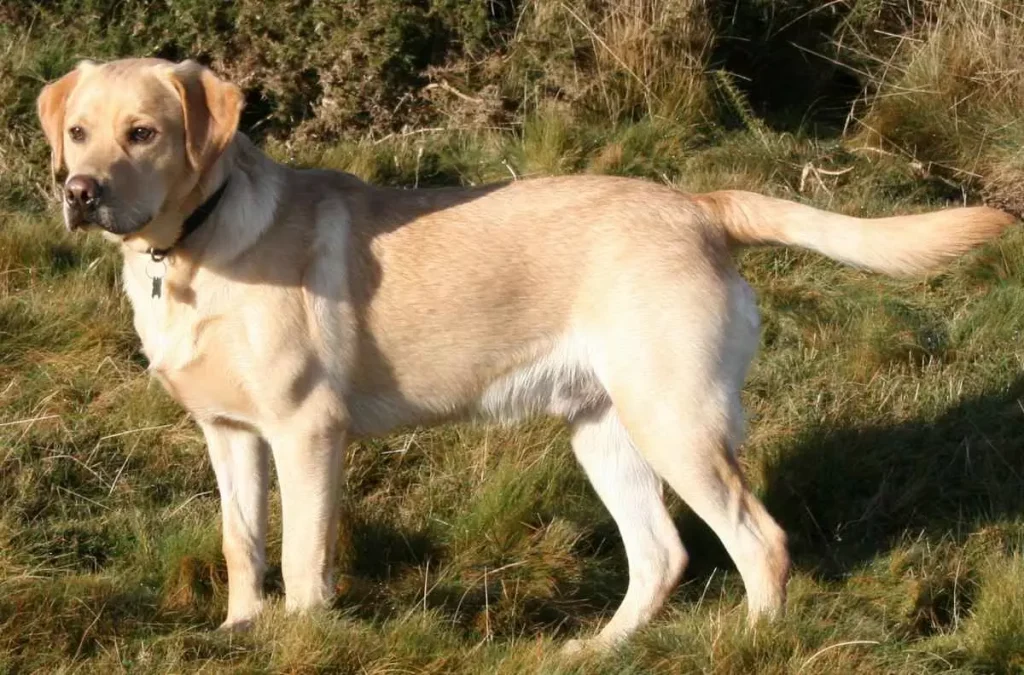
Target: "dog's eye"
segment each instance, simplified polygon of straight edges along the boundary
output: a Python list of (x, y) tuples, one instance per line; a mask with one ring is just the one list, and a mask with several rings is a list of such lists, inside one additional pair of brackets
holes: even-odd
[(68, 130), (68, 134), (71, 140), (76, 143), (80, 143), (84, 141), (86, 137), (86, 133), (84, 129), (80, 126), (75, 125)]
[(128, 138), (131, 143), (136, 144), (140, 144), (148, 142), (156, 135), (156, 131), (149, 127), (137, 126), (139, 127), (134, 127), (129, 131)]

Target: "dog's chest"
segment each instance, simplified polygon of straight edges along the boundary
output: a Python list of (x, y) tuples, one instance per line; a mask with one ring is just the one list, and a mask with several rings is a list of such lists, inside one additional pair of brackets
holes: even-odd
[(181, 326), (162, 334), (151, 336), (154, 346), (150, 363), (150, 371), (176, 400), (199, 419), (225, 418), (240, 422), (250, 422), (255, 416), (253, 401), (238, 368), (239, 354), (230, 351), (231, 340), (219, 334), (226, 330), (224, 324), (214, 319), (206, 319), (201, 322)]
[(253, 417), (253, 403), (238, 370), (239, 354), (231, 345), (237, 345), (237, 340), (231, 340), (231, 322), (209, 308), (183, 302), (173, 296), (174, 289), (165, 282), (165, 295), (154, 297), (129, 283), (129, 294), (135, 310), (135, 328), (141, 339), (143, 350), (149, 362), (149, 371), (178, 402), (199, 419), (226, 418), (244, 422)]
[(242, 423), (252, 423), (255, 416), (253, 403), (244, 385), (231, 369), (218, 369), (212, 359), (198, 358), (182, 369), (172, 369), (162, 366), (151, 367), (151, 372), (173, 398), (200, 420), (226, 419)]

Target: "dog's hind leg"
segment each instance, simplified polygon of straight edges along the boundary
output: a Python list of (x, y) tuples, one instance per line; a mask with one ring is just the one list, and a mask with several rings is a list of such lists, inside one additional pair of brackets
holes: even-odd
[(663, 288), (680, 291), (677, 296), (666, 293), (665, 302), (689, 308), (685, 314), (664, 313), (656, 308), (640, 306), (622, 314), (603, 349), (602, 380), (632, 440), (645, 460), (719, 537), (739, 571), (747, 591), (750, 621), (780, 612), (784, 606), (789, 563), (785, 534), (746, 486), (734, 454), (742, 427), (742, 410), (739, 395), (745, 373), (757, 345), (758, 325), (751, 291), (738, 277), (727, 275), (701, 294), (686, 295), (689, 290), (664, 284)]
[(719, 537), (739, 571), (747, 593), (749, 619), (751, 623), (762, 617), (780, 614), (784, 608), (789, 565), (785, 534), (747, 487), (725, 435), (715, 430), (697, 426), (675, 440), (670, 449), (663, 439), (644, 434), (641, 444), (647, 449), (645, 456), (687, 504)]
[(612, 408), (606, 405), (603, 410), (581, 416), (572, 422), (572, 447), (577, 458), (620, 531), (627, 555), (629, 582), (625, 598), (612, 618), (595, 638), (585, 641), (573, 640), (564, 648), (570, 652), (586, 647), (608, 647), (643, 625), (660, 609), (677, 582), (686, 564), (686, 554), (674, 525), (663, 503), (661, 479), (637, 451)]

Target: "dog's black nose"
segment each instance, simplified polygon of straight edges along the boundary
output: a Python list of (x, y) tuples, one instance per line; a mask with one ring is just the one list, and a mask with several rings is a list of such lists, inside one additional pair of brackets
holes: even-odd
[(79, 207), (92, 207), (97, 205), (101, 191), (101, 187), (97, 181), (92, 177), (81, 175), (77, 175), (69, 178), (65, 184), (65, 199), (69, 205)]

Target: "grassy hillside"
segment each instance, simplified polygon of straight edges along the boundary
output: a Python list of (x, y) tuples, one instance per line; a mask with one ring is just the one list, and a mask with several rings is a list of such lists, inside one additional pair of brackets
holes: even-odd
[[(763, 346), (744, 393), (752, 424), (742, 459), (745, 473), (790, 536), (795, 565), (787, 618), (754, 634), (745, 631), (742, 584), (715, 536), (679, 503), (672, 503), (692, 563), (667, 612), (614, 655), (576, 663), (558, 659), (558, 645), (606, 621), (626, 590), (626, 567), (617, 532), (572, 459), (565, 430), (548, 420), (512, 429), (459, 426), (417, 431), (351, 447), (336, 611), (304, 620), (283, 617), (279, 567), (269, 573), (270, 611), (249, 635), (212, 633), (225, 611), (226, 585), (214, 478), (197, 428), (148, 376), (121, 292), (118, 253), (96, 237), (67, 236), (54, 209), (46, 150), (32, 113), (39, 87), (81, 59), (126, 55), (199, 56), (247, 89), (246, 129), (281, 161), (349, 170), (373, 181), (411, 187), (583, 172), (639, 176), (689, 190), (742, 187), (858, 215), (907, 213), (959, 202), (1021, 205), (1024, 10), (1018, 2), (949, 0), (747, 1), (658, 0), (493, 2), (325, 0), (217, 3), (140, 0), (0, 3), (0, 672), (315, 672), (1024, 673), (1024, 234), (1017, 231), (929, 278), (896, 281), (846, 269), (812, 254), (780, 250), (746, 251), (739, 262), (761, 299)], [(269, 553), (276, 566), (281, 548), (276, 496)]]

